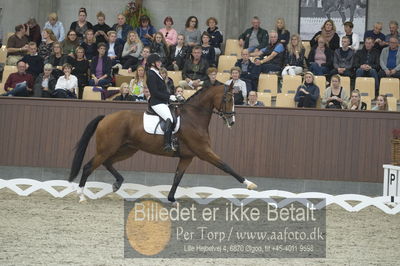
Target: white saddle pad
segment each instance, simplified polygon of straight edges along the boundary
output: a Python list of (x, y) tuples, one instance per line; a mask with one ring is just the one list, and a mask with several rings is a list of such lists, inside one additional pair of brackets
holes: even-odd
[[(144, 113), (143, 118), (144, 129), (147, 133), (151, 134), (164, 135), (164, 131), (161, 128), (161, 124), (159, 123), (161, 118), (159, 116), (155, 115), (150, 115), (146, 113)], [(180, 117), (177, 117), (177, 122), (175, 128), (174, 127), (173, 134), (174, 134), (178, 132), (180, 127)]]

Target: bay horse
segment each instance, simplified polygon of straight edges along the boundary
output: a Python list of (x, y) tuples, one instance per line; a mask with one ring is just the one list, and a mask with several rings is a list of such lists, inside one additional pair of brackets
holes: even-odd
[(350, 9), (350, 16), (349, 21), (353, 22), (354, 18), (354, 14), (358, 4), (361, 8), (366, 8), (366, 0), (322, 0), (322, 8), (328, 19), (331, 19), (331, 15), (329, 15), (333, 12), (338, 11), (342, 19), (343, 24), (347, 21), (346, 18), (345, 11), (346, 9)]
[(175, 192), (187, 168), (195, 156), (210, 163), (236, 178), (240, 183), (244, 183), (249, 190), (256, 189), (257, 185), (249, 181), (238, 174), (228, 165), (212, 150), (208, 128), (213, 113), (218, 114), (230, 128), (235, 122), (233, 90), (233, 83), (229, 86), (224, 85), (200, 89), (178, 107), (181, 119), (180, 128), (176, 135), (179, 141), (179, 149), (175, 152), (167, 152), (163, 150), (163, 135), (154, 135), (145, 132), (143, 124), (143, 112), (125, 110), (116, 112), (106, 116), (102, 115), (95, 118), (88, 124), (82, 136), (77, 144), (69, 178), (69, 182), (73, 181), (79, 173), (87, 147), (92, 136), (96, 133), (96, 153), (83, 168), (78, 190), (80, 201), (84, 201), (83, 189), (90, 174), (102, 164), (115, 177), (116, 181), (113, 185), (114, 192), (120, 188), (124, 179), (112, 165), (117, 162), (124, 160), (134, 155), (137, 151), (141, 150), (151, 154), (173, 157), (179, 157), (179, 161), (168, 197), (169, 202), (175, 202)]

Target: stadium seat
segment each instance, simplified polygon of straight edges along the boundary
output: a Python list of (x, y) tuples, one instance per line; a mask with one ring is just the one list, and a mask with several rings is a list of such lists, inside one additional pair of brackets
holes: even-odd
[(197, 91), (195, 90), (184, 90), (183, 92), (183, 96), (186, 100), (187, 99), (191, 96)]
[(391, 111), (397, 111), (397, 98), (393, 97), (387, 97), (388, 105), (388, 110)]
[(292, 108), (296, 107), (294, 99), (294, 94), (279, 93), (277, 94), (276, 103), (276, 107), (292, 107)]
[(218, 72), (230, 73), (231, 68), (234, 67), (234, 66), (237, 61), (237, 56), (235, 56), (221, 55), (219, 58), (218, 68)]
[(375, 96), (375, 79), (371, 77), (357, 77), (355, 83), (355, 89), (358, 89), (362, 94), (364, 93), (368, 94), (369, 97), (374, 98)]
[(124, 76), (129, 76), (134, 77), (136, 72), (136, 71), (130, 73), (129, 74), (127, 69), (126, 69), (119, 69), (118, 74)]
[(302, 83), (302, 77), (298, 75), (294, 76), (286, 75), (282, 77), (282, 85), (281, 92), (285, 94), (289, 93), (293, 94), (296, 93), (297, 89)]
[(115, 85), (116, 87), (120, 87), (122, 83), (126, 82), (126, 83), (130, 84), (130, 81), (134, 78), (131, 76), (118, 75), (120, 74), (116, 75), (115, 76)]
[(393, 97), (397, 99), (398, 100), (400, 100), (400, 92), (399, 83), (400, 83), (398, 78), (381, 78), (380, 82), (379, 93), (379, 94), (386, 95), (389, 97)]
[(276, 96), (278, 92), (278, 76), (273, 74), (263, 74), (263, 73), (259, 75), (258, 89), (258, 92), (270, 93), (272, 96)]
[(242, 49), (239, 45), (239, 41), (236, 39), (229, 39), (226, 41), (224, 55), (227, 55), (236, 56), (239, 58), (241, 58), (241, 53)]
[(350, 99), (351, 95), (351, 84), (350, 86), (351, 82), (350, 77), (346, 76), (341, 76), (341, 85), (345, 90), (346, 94)]
[(265, 106), (271, 107), (272, 104), (271, 97), (272, 96), (271, 93), (258, 92), (257, 94), (258, 96), (258, 101), (259, 101), (263, 102)]
[(230, 79), (230, 73), (224, 73), (218, 72), (217, 75), (216, 79), (222, 83), (224, 83)]
[(101, 92), (97, 92), (93, 91), (93, 86), (88, 86), (84, 87), (82, 99), (85, 100), (102, 100), (101, 97)]
[(308, 56), (311, 50), (311, 46), (309, 41), (302, 41), (302, 44), (305, 49), (305, 58), (308, 58)]
[(179, 80), (180, 82), (183, 78), (182, 77), (182, 72), (180, 71), (168, 71), (168, 77), (172, 79), (174, 84), (174, 86), (178, 86), (179, 84)]
[(314, 82), (318, 87), (320, 91), (320, 98), (322, 98), (325, 93), (326, 87), (326, 77), (324, 76), (315, 76)]
[(366, 103), (367, 107), (367, 110), (371, 110), (373, 106), (372, 105), (372, 98), (368, 96), (361, 95), (361, 101)]
[(2, 46), (0, 49), (0, 64), (4, 64), (6, 63), (7, 55), (7, 51), (5, 46)]

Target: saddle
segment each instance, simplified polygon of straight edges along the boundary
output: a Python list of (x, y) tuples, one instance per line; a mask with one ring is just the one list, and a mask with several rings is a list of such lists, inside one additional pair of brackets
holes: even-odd
[[(150, 134), (160, 135), (164, 135), (165, 129), (165, 121), (152, 109), (150, 105), (149, 105), (147, 110), (145, 112), (143, 117), (144, 131)], [(173, 119), (172, 124), (173, 122), (173, 138), (175, 138), (175, 134), (179, 131), (180, 125), (180, 117), (178, 113), (178, 109), (176, 105), (170, 104), (169, 106)]]

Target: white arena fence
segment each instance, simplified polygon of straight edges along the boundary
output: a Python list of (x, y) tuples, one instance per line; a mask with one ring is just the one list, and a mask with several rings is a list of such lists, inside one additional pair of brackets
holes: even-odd
[[(321, 209), (328, 205), (335, 204), (350, 212), (358, 212), (370, 206), (373, 206), (388, 214), (396, 214), (400, 212), (400, 204), (390, 204), (391, 197), (371, 197), (355, 194), (331, 195), (329, 194), (316, 192), (294, 193), (279, 190), (257, 191), (252, 191), (245, 189), (227, 189), (223, 190), (209, 187), (178, 187), (175, 198), (191, 198), (199, 204), (207, 204), (217, 199), (222, 198), (228, 199), (233, 203), (237, 205), (241, 204), (245, 205), (255, 200), (262, 200), (269, 204), (276, 204), (280, 209), (295, 201), (299, 202), (305, 206), (312, 206), (317, 209)], [(6, 180), (0, 179), (0, 190), (6, 187), (20, 196), (28, 196), (34, 192), (44, 190), (56, 198), (62, 198), (76, 191), (78, 187), (78, 183), (70, 183), (64, 180), (40, 181), (29, 179), (16, 179)], [(115, 193), (125, 199), (156, 198), (163, 202), (168, 202), (166, 195), (172, 186), (168, 185), (148, 186), (138, 184), (126, 183)], [(113, 192), (111, 184), (99, 182), (87, 182), (84, 191), (84, 195), (91, 199), (99, 199)], [(30, 186), (23, 190), (18, 186)], [(322, 200), (318, 204), (314, 201), (318, 199)]]

